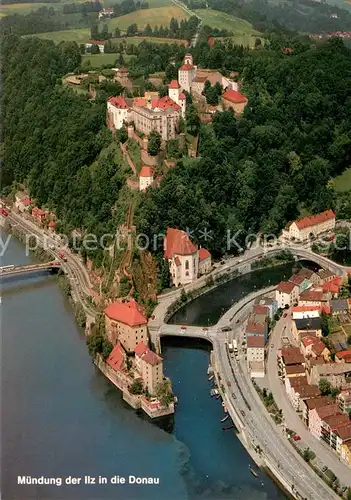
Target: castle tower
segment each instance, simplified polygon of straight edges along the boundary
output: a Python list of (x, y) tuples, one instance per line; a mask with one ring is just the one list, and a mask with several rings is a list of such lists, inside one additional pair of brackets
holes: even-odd
[(182, 114), (183, 118), (185, 117), (186, 103), (186, 99), (184, 93), (181, 92), (181, 88), (179, 82), (176, 80), (172, 80), (170, 84), (168, 86), (168, 94), (170, 98), (180, 106), (182, 110)]
[(185, 64), (193, 65), (193, 59), (192, 55), (188, 53), (189, 54), (185, 54), (184, 63)]
[(180, 68), (178, 72), (178, 77), (181, 87), (189, 93), (191, 92), (191, 85), (196, 75), (196, 68), (193, 64), (193, 59), (191, 54), (185, 54), (184, 64)]

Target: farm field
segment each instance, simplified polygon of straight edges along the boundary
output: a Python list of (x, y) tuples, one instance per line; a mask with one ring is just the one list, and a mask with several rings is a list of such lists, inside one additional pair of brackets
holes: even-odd
[(236, 35), (259, 35), (260, 33), (252, 27), (251, 23), (247, 21), (225, 13), (218, 11), (210, 9), (199, 9), (195, 11), (203, 20), (203, 24), (209, 26), (213, 28), (224, 29), (231, 31)]
[(336, 191), (342, 192), (344, 191), (351, 190), (351, 167), (350, 167), (340, 175), (335, 178), (334, 178), (333, 182), (334, 188), (335, 186)]
[[(174, 5), (171, 0), (147, 0), (150, 9), (160, 7), (169, 6)], [(122, 2), (121, 1), (123, 0), (104, 0), (103, 5), (104, 3), (104, 7), (112, 7), (117, 4)]]
[(116, 18), (106, 21), (110, 31), (117, 27), (122, 30), (126, 31), (129, 26), (134, 23), (137, 24), (138, 28), (145, 28), (148, 23), (152, 27), (164, 25), (163, 26), (169, 25), (172, 17), (178, 19), (187, 19), (189, 16), (179, 7), (173, 5), (168, 7), (163, 7), (141, 10)]

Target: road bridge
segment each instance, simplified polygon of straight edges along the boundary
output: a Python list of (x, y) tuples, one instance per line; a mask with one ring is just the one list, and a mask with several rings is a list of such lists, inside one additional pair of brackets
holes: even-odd
[(55, 269), (61, 269), (61, 261), (51, 261), (45, 263), (33, 264), (18, 266), (13, 265), (0, 267), (0, 278), (6, 277), (10, 277), (25, 274), (33, 273), (41, 271), (51, 271)]

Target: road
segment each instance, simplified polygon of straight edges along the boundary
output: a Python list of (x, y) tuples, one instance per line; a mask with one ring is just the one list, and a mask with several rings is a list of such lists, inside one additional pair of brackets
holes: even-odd
[(183, 9), (190, 17), (194, 16), (198, 18), (200, 22), (199, 23), (195, 34), (191, 41), (190, 46), (192, 48), (196, 46), (198, 41), (201, 27), (203, 22), (201, 17), (195, 12), (191, 10), (184, 4), (181, 1), (177, 0), (172, 0), (173, 3)]
[[(217, 338), (214, 344), (215, 355), (221, 368), (220, 373), (223, 380), (230, 381), (233, 392), (237, 386), (236, 380), (242, 391), (236, 390), (234, 399), (232, 391), (226, 393), (231, 404), (237, 410), (245, 412), (245, 422), (246, 430), (251, 437), (252, 446), (259, 445), (262, 450), (262, 455), (267, 456), (276, 465), (290, 485), (294, 485), (294, 490), (299, 492), (302, 497), (321, 500), (328, 500), (334, 498), (338, 498), (328, 486), (320, 479), (303, 459), (291, 446), (283, 435), (281, 429), (272, 421), (252, 384), (242, 370), (238, 362), (234, 359), (229, 360), (224, 339)], [(243, 394), (251, 408), (250, 412), (241, 394)]]
[(338, 460), (337, 455), (331, 451), (328, 446), (314, 437), (309, 431), (291, 405), (288, 399), (283, 382), (281, 382), (278, 376), (277, 363), (277, 352), (281, 343), (281, 338), (284, 333), (285, 337), (290, 330), (291, 319), (290, 314), (285, 318), (281, 318), (271, 334), (270, 343), (274, 347), (269, 349), (267, 364), (267, 373), (268, 385), (279, 408), (283, 410), (286, 427), (293, 430), (300, 436), (305, 447), (309, 447), (326, 466), (331, 469), (343, 484), (351, 486), (351, 469)]
[[(64, 251), (67, 261), (62, 264), (62, 268), (69, 279), (71, 284), (72, 290), (84, 309), (87, 315), (91, 319), (95, 318), (96, 312), (95, 308), (86, 301), (87, 297), (91, 296), (91, 285), (88, 273), (83, 263), (78, 256), (76, 256), (69, 251), (66, 247)], [(46, 251), (57, 259), (59, 258), (58, 253), (63, 249), (58, 249), (58, 242), (52, 235), (45, 232), (31, 221), (18, 214), (13, 211), (12, 210), (8, 217), (9, 222), (14, 226), (19, 226), (26, 234), (35, 236), (40, 246), (45, 247)]]

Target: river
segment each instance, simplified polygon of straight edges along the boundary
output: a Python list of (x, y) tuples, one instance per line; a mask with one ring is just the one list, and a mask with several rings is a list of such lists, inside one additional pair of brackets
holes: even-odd
[[(123, 401), (119, 392), (95, 368), (87, 352), (84, 335), (77, 327), (70, 306), (59, 291), (55, 277), (39, 276), (20, 280), (13, 280), (2, 284), (1, 406), (1, 499), (6, 500), (116, 500), (180, 500), (279, 499), (285, 497), (268, 477), (262, 474), (256, 480), (247, 468), (252, 461), (233, 432), (222, 432), (220, 423), (223, 413), (220, 402), (209, 397), (210, 386), (206, 374), (209, 358), (209, 347), (199, 343), (184, 345), (176, 341), (163, 343), (163, 351), (165, 372), (171, 379), (179, 402), (172, 431), (168, 432), (138, 415)], [(123, 476), (160, 477), (160, 484), (151, 486), (127, 485), (30, 485), (18, 484), (18, 476), (25, 476), (53, 478), (82, 477), (86, 476), (111, 478), (116, 475)], [(0, 265), (29, 263), (33, 259), (26, 256), (21, 244), (12, 239)], [(255, 277), (236, 285), (237, 293), (246, 292), (250, 282), (254, 287)], [(217, 316), (214, 308), (199, 317), (200, 322)], [(197, 316), (193, 304), (187, 307), (189, 319)], [(223, 303), (222, 286), (217, 303)]]

